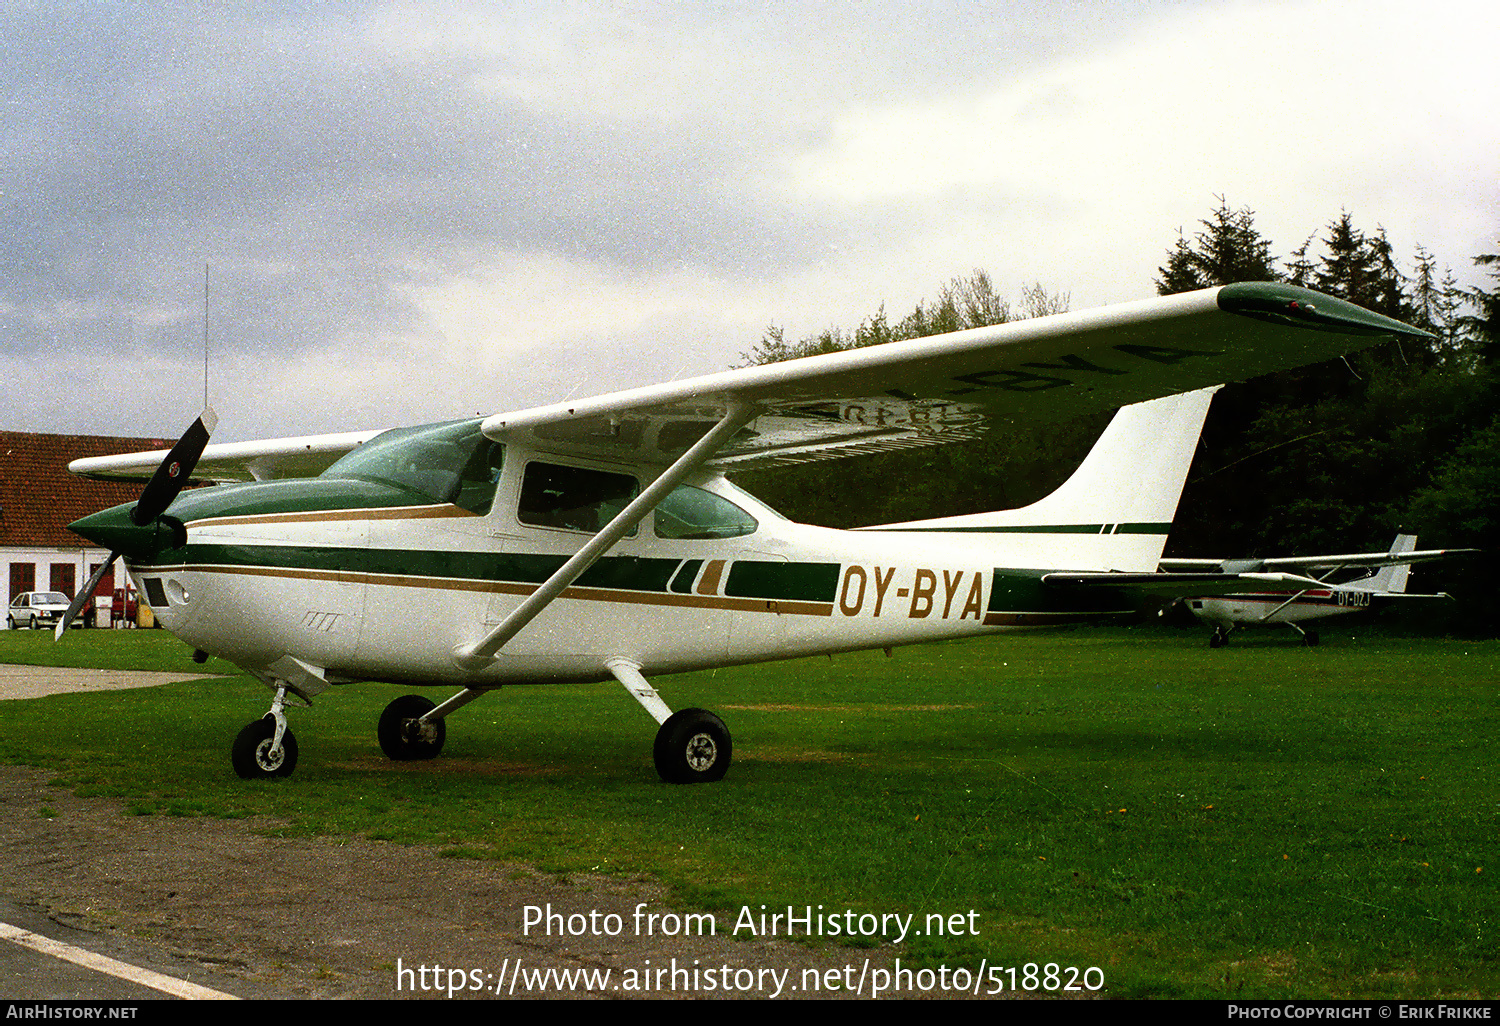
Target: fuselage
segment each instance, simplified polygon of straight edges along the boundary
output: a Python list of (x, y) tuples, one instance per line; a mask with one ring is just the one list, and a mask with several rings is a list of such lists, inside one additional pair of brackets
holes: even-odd
[(1333, 587), (1303, 592), (1294, 598), (1284, 593), (1249, 593), (1187, 599), (1185, 603), (1190, 612), (1200, 620), (1224, 630), (1239, 626), (1291, 624), (1341, 615), (1369, 611), (1381, 597), (1371, 590), (1348, 587)]
[(1082, 621), (1129, 611), (1129, 605), (1107, 590), (1062, 599), (1041, 584), (1042, 573), (1060, 567), (1096, 569), (1069, 557), (1080, 541), (1075, 528), (1050, 541), (1040, 532), (841, 531), (789, 522), (718, 474), (704, 475), (681, 487), (500, 650), (493, 662), (474, 671), (459, 668), (452, 651), (486, 634), (580, 547), (639, 482), (640, 470), (484, 443), (473, 425), (446, 428), (466, 432), (451, 481), (434, 478), (431, 445), (415, 463), (364, 452), (361, 465), (337, 465), (320, 478), (229, 485), (184, 492), (168, 511), (169, 528), (132, 542), (109, 532), (127, 506), (82, 520), (74, 529), (126, 552), (128, 570), (163, 626), (188, 644), (266, 677), (289, 657), (324, 672), (328, 682), (378, 680), (471, 686), (607, 679), (606, 659), (629, 659), (649, 675), (821, 653), (903, 645), (1013, 628)]

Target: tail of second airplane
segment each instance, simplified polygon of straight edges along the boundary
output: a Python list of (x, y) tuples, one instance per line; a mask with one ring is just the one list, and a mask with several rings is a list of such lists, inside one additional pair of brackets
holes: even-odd
[(1031, 505), (1017, 509), (875, 527), (867, 530), (969, 535), (975, 544), (994, 549), (995, 566), (1151, 572), (1157, 568), (1213, 395), (1221, 385), (1121, 408), (1075, 473), (1055, 491)]
[[(1399, 563), (1382, 567), (1371, 577), (1364, 581), (1356, 582), (1351, 586), (1361, 590), (1390, 593), (1405, 593), (1411, 567), (1411, 563)], [(1389, 556), (1395, 556), (1416, 550), (1417, 536), (1398, 534), (1389, 551)]]

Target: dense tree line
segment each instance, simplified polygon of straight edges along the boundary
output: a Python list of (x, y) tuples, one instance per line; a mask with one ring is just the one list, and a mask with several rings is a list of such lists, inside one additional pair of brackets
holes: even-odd
[[(1261, 555), (1377, 550), (1388, 545), (1398, 530), (1418, 534), (1421, 547), (1484, 547), (1492, 537), (1500, 511), (1500, 428), (1495, 355), (1495, 292), (1460, 289), (1429, 253), (1418, 247), (1409, 273), (1403, 271), (1384, 232), (1365, 233), (1346, 211), (1296, 249), (1282, 266), (1270, 256), (1271, 244), (1254, 229), (1252, 212), (1221, 203), (1191, 240), (1180, 236), (1156, 282), (1161, 295), (1240, 280), (1281, 280), (1346, 299), (1433, 333), (1427, 346), (1391, 342), (1339, 360), (1229, 386), (1215, 399), (1168, 549), (1179, 556), (1223, 552)], [(1459, 607), (1428, 611), (1470, 631), (1495, 634), (1497, 606), (1487, 557), (1420, 568), (1414, 575), (1414, 590), (1448, 589), (1464, 599)], [(1493, 267), (1497, 258), (1482, 255), (1478, 262)]]
[[(1332, 362), (1231, 385), (1216, 396), (1167, 551), (1178, 556), (1263, 556), (1385, 549), (1398, 531), (1418, 533), (1421, 546), (1485, 547), (1500, 523), (1500, 383), (1496, 288), (1464, 289), (1420, 246), (1405, 268), (1383, 230), (1365, 231), (1344, 211), (1281, 260), (1255, 226), (1253, 212), (1222, 201), (1191, 236), (1180, 232), (1154, 284), (1163, 295), (1238, 281), (1285, 281), (1349, 300), (1431, 332), (1429, 344), (1387, 343)], [(1063, 424), (1021, 426), (974, 443), (823, 464), (819, 489), (806, 489), (806, 473), (793, 469), (740, 475), (745, 485), (795, 519), (843, 527), (1020, 506), (1045, 494), (1072, 471), (1108, 419), (1107, 415)], [(997, 294), (987, 273), (975, 270), (892, 324), (883, 308), (849, 332), (835, 327), (792, 343), (773, 327), (745, 358), (760, 363), (1061, 312), (1069, 299), (1033, 285), (1015, 306)], [(1431, 613), (1430, 622), (1493, 636), (1500, 621), (1500, 599), (1493, 594), (1493, 556), (1419, 568), (1413, 576), (1413, 590), (1449, 589), (1463, 601)], [(1500, 255), (1482, 255), (1475, 261), (1500, 278)]]

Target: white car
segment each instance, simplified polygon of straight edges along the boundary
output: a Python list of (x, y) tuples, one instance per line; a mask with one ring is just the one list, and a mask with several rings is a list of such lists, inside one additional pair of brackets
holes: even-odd
[[(45, 626), (55, 626), (66, 612), (71, 600), (62, 592), (29, 592), (19, 595), (11, 602), (7, 616), (7, 628), (14, 630), (24, 626), (33, 629)], [(74, 626), (82, 625), (83, 619), (81, 612), (75, 617)]]

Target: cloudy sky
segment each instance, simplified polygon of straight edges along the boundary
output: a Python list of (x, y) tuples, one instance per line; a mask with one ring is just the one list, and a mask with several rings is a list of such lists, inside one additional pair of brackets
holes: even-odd
[(0, 428), (57, 432), (177, 435), (203, 402), (204, 266), (209, 265), (210, 398), (222, 417), (217, 441), (377, 427), (506, 410), (726, 368), (776, 323), (792, 338), (859, 320), (884, 304), (896, 316), (978, 266), (1013, 296), (1031, 282), (1070, 296), (1073, 310), (1146, 297), (1180, 226), (1191, 232), (1222, 196), (1252, 210), (1281, 257), (1347, 209), (1367, 232), (1382, 226), (1405, 259), (1423, 245), (1466, 284), (1480, 283), (1469, 258), (1500, 247), (1500, 13), (1461, 3), (1210, 2), (695, 2), (451, 3), (0, 3), (2, 274), (0, 278)]

